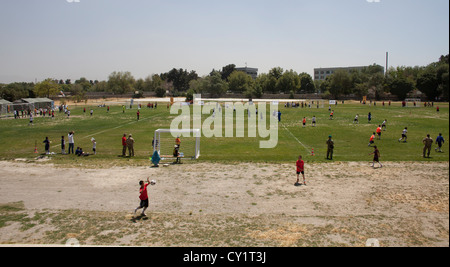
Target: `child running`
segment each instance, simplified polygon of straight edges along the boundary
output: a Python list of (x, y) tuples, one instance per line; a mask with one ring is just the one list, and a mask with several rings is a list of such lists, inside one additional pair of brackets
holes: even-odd
[(385, 119), (382, 124), (381, 126), (383, 131), (386, 131), (387, 125), (387, 119)]
[(377, 136), (379, 141), (380, 139), (381, 141), (382, 127), (380, 124), (376, 130)]
[(374, 144), (375, 134), (376, 136), (375, 131), (370, 138), (368, 146), (370, 147), (370, 146)]
[(297, 180), (295, 184), (295, 186), (300, 186), (301, 184), (299, 182), (299, 175), (302, 174), (303, 180), (303, 185), (306, 185), (305, 177), (304, 172), (304, 161), (302, 160), (302, 156), (300, 155), (296, 163), (297, 171)]
[(402, 132), (402, 136), (398, 141), (398, 142), (402, 142), (402, 140), (405, 144), (407, 141), (407, 137), (408, 129), (406, 126)]
[(359, 115), (358, 113), (355, 117), (353, 124), (354, 123), (355, 124), (359, 124)]

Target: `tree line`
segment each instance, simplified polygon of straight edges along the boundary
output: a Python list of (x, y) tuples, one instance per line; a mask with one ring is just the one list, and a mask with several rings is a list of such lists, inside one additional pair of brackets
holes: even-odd
[(165, 73), (149, 75), (144, 79), (135, 79), (130, 72), (112, 72), (106, 81), (90, 80), (83, 77), (73, 82), (69, 79), (59, 80), (50, 78), (38, 83), (22, 83), (0, 84), (0, 98), (12, 101), (23, 98), (44, 97), (56, 96), (62, 93), (69, 94), (77, 100), (84, 100), (86, 92), (106, 92), (118, 95), (137, 92), (136, 97), (142, 96), (144, 92), (154, 92), (159, 98), (167, 95), (174, 96), (185, 96), (190, 100), (193, 94), (200, 94), (211, 97), (221, 97), (228, 93), (240, 94), (250, 98), (260, 98), (264, 94), (287, 94), (292, 98), (297, 94), (304, 94), (317, 93), (326, 98), (338, 99), (348, 96), (360, 97), (367, 96), (377, 100), (393, 95), (402, 100), (418, 91), (422, 92), (429, 101), (439, 99), (448, 101), (449, 83), (449, 55), (441, 56), (439, 60), (426, 66), (402, 67), (391, 68), (383, 74), (383, 67), (375, 64), (360, 70), (349, 71), (339, 70), (322, 81), (315, 80), (307, 73), (298, 73), (293, 70), (285, 70), (280, 67), (274, 67), (267, 73), (260, 73), (255, 80), (249, 75), (236, 69), (236, 65), (232, 64), (225, 66), (220, 70), (213, 69), (209, 75), (201, 77), (194, 70), (190, 71), (183, 69), (173, 69)]

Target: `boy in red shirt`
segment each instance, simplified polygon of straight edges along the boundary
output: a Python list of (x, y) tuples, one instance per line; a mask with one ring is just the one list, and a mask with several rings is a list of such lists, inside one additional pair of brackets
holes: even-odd
[(127, 134), (125, 132), (124, 134), (121, 140), (122, 140), (122, 144), (123, 148), (122, 152), (122, 156), (125, 157), (127, 148), (127, 142), (126, 144), (127, 137), (126, 139)]
[(370, 146), (374, 144), (375, 134), (376, 136), (375, 131), (370, 138), (368, 146), (370, 147)]
[(379, 125), (376, 131), (378, 138), (378, 140), (381, 140), (382, 129), (381, 125)]
[(299, 158), (296, 163), (297, 171), (297, 183), (296, 181), (295, 186), (300, 186), (301, 184), (299, 182), (299, 175), (302, 174), (303, 178), (303, 184), (306, 185), (305, 177), (304, 172), (304, 160), (303, 162), (302, 157), (300, 154)]
[(155, 183), (154, 181), (150, 182), (148, 177), (147, 179), (147, 183), (144, 184), (144, 180), (139, 182), (140, 186), (140, 191), (139, 189), (140, 194), (139, 199), (140, 197), (140, 206), (135, 209), (134, 214), (136, 214), (137, 210), (142, 209), (143, 209), (141, 216), (146, 216), (145, 212), (149, 205), (149, 202), (147, 188), (150, 185), (154, 185)]

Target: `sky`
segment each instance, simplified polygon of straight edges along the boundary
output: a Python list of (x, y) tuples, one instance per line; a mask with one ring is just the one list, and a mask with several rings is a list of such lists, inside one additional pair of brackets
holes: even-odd
[(41, 81), (47, 78), (76, 80), (82, 77), (92, 80), (106, 80), (113, 71), (129, 71), (136, 79), (167, 72), (174, 68), (196, 71), (199, 76), (208, 75), (213, 69), (220, 70), (228, 64), (258, 68), (260, 73), (268, 73), (271, 68), (275, 67), (313, 74), (314, 68), (329, 67), (364, 66), (375, 64), (385, 66), (386, 52), (389, 52), (389, 66), (424, 66), (438, 60), (440, 56), (449, 54), (449, 0), (219, 0), (0, 0), (0, 83)]

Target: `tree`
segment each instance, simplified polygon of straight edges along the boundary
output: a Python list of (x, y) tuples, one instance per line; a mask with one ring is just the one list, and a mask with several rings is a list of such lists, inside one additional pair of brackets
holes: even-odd
[(164, 86), (158, 86), (155, 91), (158, 98), (159, 97), (165, 97), (166, 95), (166, 89), (162, 87)]
[(437, 69), (437, 76), (439, 84), (440, 89), (439, 89), (442, 93), (444, 100), (448, 101), (449, 97), (449, 65), (448, 61), (449, 56), (448, 55), (446, 56), (442, 56), (440, 60), (439, 65)]
[(172, 83), (175, 91), (186, 92), (189, 88), (189, 84), (191, 80), (199, 79), (198, 78), (198, 74), (194, 71), (188, 72), (187, 70), (179, 69), (175, 69), (176, 68), (173, 69), (167, 73), (163, 74), (161, 74), (161, 77), (164, 81)]
[(284, 70), (280, 67), (274, 67), (276, 68), (272, 68), (269, 72), (269, 75), (273, 77), (277, 80), (283, 75)]
[(384, 94), (384, 86), (385, 77), (383, 73), (379, 72), (375, 73), (369, 77), (368, 86), (374, 91), (376, 100), (380, 100), (381, 99), (383, 94)]
[(337, 70), (331, 77), (330, 75), (330, 80), (328, 86), (328, 90), (332, 96), (336, 99), (339, 99), (340, 95), (345, 95), (351, 93), (353, 85), (352, 82), (350, 75), (347, 71), (341, 70)]
[(256, 83), (259, 87), (260, 86), (262, 93), (277, 93), (276, 88), (277, 79), (271, 75), (267, 74), (261, 74), (257, 77), (256, 82)]
[(250, 89), (254, 87), (254, 81), (252, 77), (241, 71), (235, 71), (230, 75), (229, 80), (229, 90), (235, 93), (243, 93)]
[(76, 86), (77, 85), (81, 85), (83, 91), (89, 91), (89, 90), (93, 85), (93, 81), (92, 83), (88, 80), (85, 78), (84, 77), (80, 78), (81, 79), (75, 81)]
[(299, 75), (300, 79), (300, 91), (303, 91), (307, 93), (314, 93), (316, 89), (315, 86), (314, 82), (311, 76), (307, 73), (302, 73)]
[(132, 76), (130, 72), (114, 72), (109, 76), (108, 80), (108, 84), (109, 90), (116, 94), (123, 94), (128, 92), (132, 92), (134, 88), (135, 80), (133, 76)]
[(163, 81), (160, 76), (161, 75), (155, 74), (151, 76), (147, 76), (144, 81), (144, 91), (149, 91), (153, 92), (157, 90), (155, 89), (163, 85)]
[(229, 76), (235, 71), (236, 65), (234, 64), (230, 64), (222, 68), (222, 71), (220, 72), (221, 76), (222, 79), (226, 81), (228, 81)]
[(106, 81), (102, 81), (97, 83), (91, 88), (91, 91), (96, 92), (108, 92), (109, 90), (108, 83)]
[(221, 74), (217, 72), (214, 72), (209, 76), (205, 78), (206, 82), (206, 87), (207, 85), (206, 92), (212, 97), (220, 97), (226, 93), (228, 89), (228, 84), (222, 78)]
[(398, 77), (400, 78), (389, 78), (387, 81), (386, 85), (391, 93), (394, 95), (396, 95), (399, 99), (404, 100), (410, 92), (414, 90), (414, 86), (413, 81), (410, 80), (403, 77)]
[(442, 91), (439, 87), (439, 82), (437, 77), (437, 73), (435, 68), (430, 67), (421, 74), (419, 76), (417, 80), (417, 89), (419, 90), (426, 95), (429, 100), (433, 100), (441, 95)]
[(205, 77), (190, 81), (190, 86), (188, 92), (188, 98), (192, 94), (198, 94), (207, 95), (211, 97), (220, 97), (226, 93), (228, 89), (228, 85), (226, 81), (222, 80), (221, 73), (217, 71), (213, 71), (210, 75)]
[(13, 102), (16, 100), (23, 98), (28, 98), (28, 97), (32, 98), (35, 97), (34, 88), (35, 87), (34, 83), (26, 83), (22, 82), (24, 83), (13, 83), (1, 86), (0, 91), (0, 98)]
[(145, 85), (145, 81), (141, 78), (137, 80), (135, 84), (135, 88), (134, 86), (135, 91), (140, 91), (140, 92), (144, 91)]
[(49, 78), (35, 85), (34, 90), (35, 94), (39, 97), (49, 97), (53, 95), (57, 95), (58, 93), (58, 89), (59, 89), (58, 85), (54, 80)]
[(278, 80), (276, 86), (278, 92), (290, 93), (299, 91), (300, 87), (300, 77), (295, 71), (291, 70), (289, 71), (285, 71), (282, 75)]

